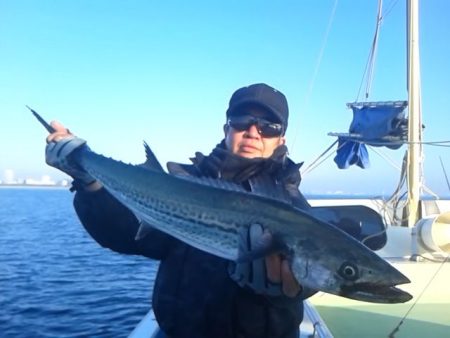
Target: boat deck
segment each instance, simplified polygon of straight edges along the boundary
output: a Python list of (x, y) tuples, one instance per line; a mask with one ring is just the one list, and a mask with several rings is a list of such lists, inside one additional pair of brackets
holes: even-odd
[[(304, 319), (300, 328), (300, 338), (332, 338), (332, 335), (319, 315), (312, 305), (307, 301), (305, 301)], [(158, 338), (158, 324), (152, 310), (150, 310), (147, 314), (129, 335), (129, 338)]]

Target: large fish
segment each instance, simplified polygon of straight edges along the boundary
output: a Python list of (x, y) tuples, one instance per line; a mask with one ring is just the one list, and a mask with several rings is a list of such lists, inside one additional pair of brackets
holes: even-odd
[[(263, 196), (248, 193), (237, 186), (219, 180), (205, 179), (189, 179), (173, 176), (164, 172), (148, 146), (147, 148), (147, 165), (130, 165), (95, 153), (84, 147), (75, 151), (71, 156), (86, 171), (100, 182), (108, 191), (137, 215), (142, 221), (192, 246), (211, 254), (233, 261), (243, 261), (256, 258), (268, 253), (282, 252), (288, 255), (294, 276), (305, 287), (357, 300), (381, 303), (396, 303), (405, 302), (411, 299), (411, 295), (394, 286), (411, 282), (404, 275), (368, 248), (336, 227), (286, 203)], [(260, 224), (272, 234), (270, 243), (263, 243), (255, 252), (245, 253), (238, 251), (240, 237), (251, 224)]]

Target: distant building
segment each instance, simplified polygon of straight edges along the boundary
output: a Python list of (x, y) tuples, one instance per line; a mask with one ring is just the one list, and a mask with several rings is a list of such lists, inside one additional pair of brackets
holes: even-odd
[(52, 179), (49, 175), (44, 175), (39, 179), (34, 178), (30, 177), (26, 178), (16, 178), (16, 175), (13, 169), (5, 169), (2, 174), (2, 178), (0, 181), (0, 185), (9, 186), (13, 185), (18, 186), (46, 186), (65, 187), (70, 186), (70, 180), (65, 178), (56, 180)]
[(10, 169), (6, 169), (5, 171), (4, 169), (3, 175), (2, 184), (17, 184), (17, 180), (15, 179), (15, 175), (14, 170)]
[(41, 184), (46, 185), (56, 185), (56, 182), (51, 179), (49, 175), (43, 175), (41, 179)]
[(56, 182), (51, 179), (50, 176), (46, 175), (43, 175), (40, 180), (37, 180), (33, 178), (29, 178), (25, 179), (24, 184), (27, 185), (45, 185), (47, 186), (52, 185), (56, 185)]
[(59, 181), (58, 181), (57, 185), (66, 187), (67, 186), (71, 185), (70, 184), (69, 180), (64, 179)]

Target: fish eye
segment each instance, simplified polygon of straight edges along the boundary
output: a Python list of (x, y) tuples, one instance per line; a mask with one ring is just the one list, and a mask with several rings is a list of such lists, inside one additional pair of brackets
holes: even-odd
[(340, 276), (347, 280), (353, 281), (357, 279), (358, 279), (359, 275), (358, 268), (353, 264), (348, 262), (344, 262), (339, 269), (338, 272)]

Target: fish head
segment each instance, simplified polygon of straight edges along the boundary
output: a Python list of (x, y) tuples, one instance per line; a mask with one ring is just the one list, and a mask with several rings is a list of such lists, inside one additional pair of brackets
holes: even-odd
[[(402, 303), (410, 300), (412, 296), (408, 293), (396, 287), (396, 285), (410, 283), (410, 280), (393, 266), (356, 240), (350, 239), (351, 243), (342, 246), (337, 243), (333, 243), (325, 248), (313, 247), (304, 243), (292, 249), (291, 262), (291, 268), (295, 277), (300, 284), (309, 288), (356, 300), (377, 303)], [(303, 251), (298, 254), (298, 250)]]

